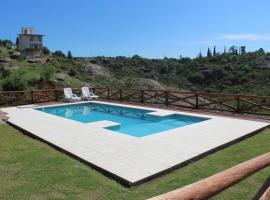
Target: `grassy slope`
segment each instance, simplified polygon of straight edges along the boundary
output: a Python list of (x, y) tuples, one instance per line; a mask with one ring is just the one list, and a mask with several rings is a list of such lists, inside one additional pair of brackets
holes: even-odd
[[(85, 165), (53, 149), (45, 144), (41, 143), (22, 134), (18, 131), (6, 125), (0, 125), (0, 199), (143, 199), (172, 190), (201, 179), (261, 154), (270, 151), (270, 131), (269, 129), (253, 137), (207, 157), (150, 182), (134, 188), (125, 188), (116, 182)], [(215, 199), (249, 199), (254, 195), (270, 173), (270, 168), (268, 167), (233, 187), (215, 197)]]

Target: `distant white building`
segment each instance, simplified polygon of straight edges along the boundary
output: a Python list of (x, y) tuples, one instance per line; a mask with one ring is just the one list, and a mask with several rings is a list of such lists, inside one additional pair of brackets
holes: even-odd
[(239, 49), (239, 54), (245, 54), (246, 52), (246, 47), (244, 46), (240, 46)]
[(21, 34), (17, 34), (19, 35), (18, 40), (18, 48), (21, 52), (21, 54), (27, 58), (38, 58), (43, 56), (43, 36), (45, 35), (35, 34), (33, 28), (29, 27), (23, 27), (21, 31)]

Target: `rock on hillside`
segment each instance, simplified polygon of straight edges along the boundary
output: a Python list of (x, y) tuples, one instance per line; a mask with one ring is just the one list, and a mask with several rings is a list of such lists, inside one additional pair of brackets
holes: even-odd
[(151, 79), (141, 79), (142, 85), (142, 87), (146, 87), (148, 89), (164, 89), (164, 88), (158, 81)]
[(89, 72), (90, 73), (94, 76), (100, 76), (108, 78), (111, 78), (111, 75), (103, 66), (91, 63), (88, 63), (84, 65), (85, 69), (85, 71)]
[(129, 79), (125, 79), (124, 82), (125, 86), (123, 86), (128, 88), (129, 86), (134, 88), (149, 89), (156, 89), (160, 90), (164, 89), (164, 86), (160, 83), (157, 81), (152, 79), (140, 78), (127, 78)]
[(9, 57), (0, 57), (0, 62), (2, 63), (11, 62), (13, 60)]

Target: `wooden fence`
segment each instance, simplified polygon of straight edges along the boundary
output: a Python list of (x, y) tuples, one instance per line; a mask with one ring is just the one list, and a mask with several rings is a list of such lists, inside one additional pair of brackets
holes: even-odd
[[(101, 99), (122, 101), (127, 102), (134, 102), (145, 104), (157, 104), (170, 107), (181, 107), (193, 109), (203, 109), (225, 111), (240, 113), (246, 113), (257, 114), (270, 115), (270, 96), (258, 96), (234, 94), (218, 93), (194, 92), (167, 91), (165, 90), (150, 90), (128, 89), (98, 88), (92, 88), (94, 93), (100, 96)], [(47, 90), (15, 91), (0, 92), (0, 106), (7, 106), (27, 104), (54, 101), (63, 101), (63, 89), (49, 89)], [(79, 88), (74, 88), (73, 91), (79, 96), (81, 92)]]
[[(212, 197), (226, 189), (231, 186), (250, 176), (258, 171), (270, 166), (270, 152), (269, 152), (255, 158), (239, 164), (233, 167), (204, 179), (194, 183), (175, 190), (149, 199), (150, 200), (167, 200), (171, 199), (176, 200), (189, 200), (193, 199), (199, 200), (208, 199)], [(254, 199), (266, 200), (269, 198), (260, 198), (269, 195), (267, 187), (262, 190), (260, 194)]]

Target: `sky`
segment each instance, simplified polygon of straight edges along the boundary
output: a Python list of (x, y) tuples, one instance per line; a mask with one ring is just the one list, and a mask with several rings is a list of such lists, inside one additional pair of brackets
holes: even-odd
[(213, 48), (214, 44), (219, 52), (223, 52), (224, 46), (229, 47), (233, 45), (245, 46), (249, 52), (261, 48), (270, 51), (270, 0), (264, 0), (143, 0), (45, 0), (0, 0), (0, 39), (9, 39), (14, 41), (22, 26), (34, 27), (36, 33), (45, 35), (44, 40), (44, 45), (49, 47), (50, 51), (61, 50), (65, 53), (70, 50), (74, 56), (132, 56), (136, 54), (144, 57), (155, 58), (187, 56), (195, 58), (200, 50), (205, 55), (208, 47)]

